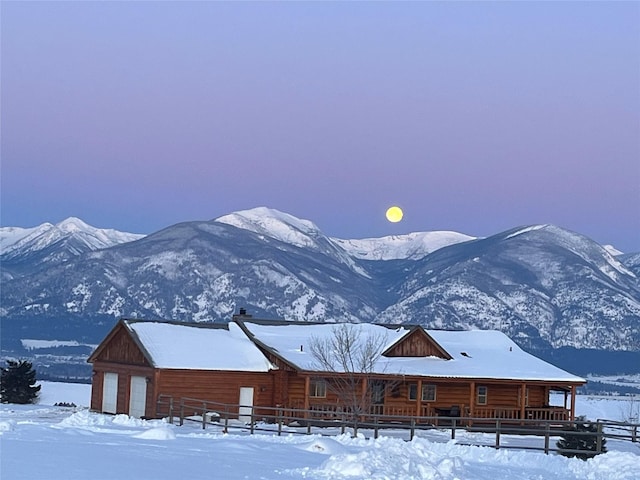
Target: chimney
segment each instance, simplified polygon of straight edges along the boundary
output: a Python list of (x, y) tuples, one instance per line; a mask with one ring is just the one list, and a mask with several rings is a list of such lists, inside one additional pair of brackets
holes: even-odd
[(239, 308), (239, 313), (232, 316), (232, 321), (245, 319), (252, 318), (252, 315), (248, 314), (246, 308)]

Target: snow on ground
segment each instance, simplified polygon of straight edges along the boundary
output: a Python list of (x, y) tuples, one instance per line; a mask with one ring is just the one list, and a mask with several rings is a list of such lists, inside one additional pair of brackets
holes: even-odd
[[(377, 440), (336, 433), (331, 436), (295, 434), (292, 429), (281, 437), (265, 430), (253, 436), (238, 428), (225, 435), (218, 426), (202, 430), (198, 423), (187, 423), (181, 427), (158, 420), (145, 421), (122, 415), (113, 416), (91, 413), (85, 408), (89, 402), (90, 386), (43, 382), (40, 404), (30, 406), (4, 405), (0, 406), (0, 478), (10, 480), (137, 479), (351, 479), (501, 480), (524, 479), (635, 480), (639, 478), (640, 444), (608, 441), (609, 452), (585, 462), (556, 455), (515, 449), (500, 449), (462, 445), (472, 440), (492, 442), (492, 435), (459, 433), (453, 442), (447, 429), (422, 432), (412, 441), (407, 441), (405, 432), (386, 432)], [(598, 416), (615, 417), (619, 406), (605, 399), (579, 399), (578, 408), (597, 408)], [(75, 403), (79, 408), (53, 407), (58, 402)], [(520, 439), (504, 436), (505, 444), (515, 444)]]

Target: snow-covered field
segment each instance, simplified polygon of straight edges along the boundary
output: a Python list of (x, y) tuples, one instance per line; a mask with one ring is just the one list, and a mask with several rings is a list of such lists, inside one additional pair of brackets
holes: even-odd
[[(203, 429), (195, 423), (175, 426), (159, 420), (144, 421), (121, 415), (111, 416), (91, 413), (85, 408), (89, 402), (90, 386), (43, 382), (40, 404), (29, 406), (5, 405), (0, 406), (0, 476), (3, 480), (148, 479), (398, 479), (479, 480), (525, 479), (636, 480), (640, 478), (640, 444), (608, 440), (609, 452), (586, 461), (524, 450), (469, 446), (463, 443), (483, 441), (483, 434), (458, 434), (455, 441), (449, 441), (449, 432), (434, 430), (424, 432), (412, 441), (406, 441), (406, 432), (389, 432), (379, 439), (353, 438), (349, 434), (332, 436), (287, 434), (280, 437), (264, 431), (254, 436), (237, 429), (226, 435), (216, 428)], [(628, 400), (606, 398), (580, 397), (577, 414), (584, 414), (591, 419), (599, 418), (620, 419)], [(56, 402), (75, 403), (79, 408), (53, 407)], [(518, 445), (523, 439), (504, 437), (505, 444)], [(486, 443), (491, 443), (494, 437), (486, 435)], [(524, 442), (538, 442), (534, 437)]]

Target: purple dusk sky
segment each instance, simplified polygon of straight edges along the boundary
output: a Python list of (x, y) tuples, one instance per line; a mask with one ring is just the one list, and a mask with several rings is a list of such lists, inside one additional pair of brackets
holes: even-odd
[[(76, 215), (94, 226), (147, 234), (181, 221), (209, 219), (241, 209), (268, 206), (315, 222), (328, 236), (356, 238), (432, 230), (453, 230), (482, 237), (524, 224), (553, 223), (627, 252), (640, 251), (640, 2), (332, 2), (232, 3), (210, 2), (6, 2), (1, 2), (1, 225), (27, 227)], [(384, 210), (394, 203), (404, 208), (405, 219), (396, 225), (385, 221)]]

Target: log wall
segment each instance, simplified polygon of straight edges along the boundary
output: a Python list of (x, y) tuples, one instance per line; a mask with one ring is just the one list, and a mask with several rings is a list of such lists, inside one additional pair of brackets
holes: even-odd
[(157, 395), (169, 395), (177, 399), (184, 397), (196, 398), (200, 400), (231, 404), (239, 404), (240, 387), (254, 387), (254, 392), (253, 404), (257, 406), (274, 406), (274, 386), (275, 374), (263, 372), (214, 371), (206, 370), (175, 370), (163, 369), (158, 372), (156, 389)]

